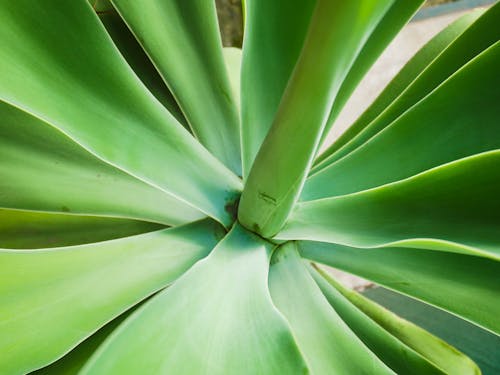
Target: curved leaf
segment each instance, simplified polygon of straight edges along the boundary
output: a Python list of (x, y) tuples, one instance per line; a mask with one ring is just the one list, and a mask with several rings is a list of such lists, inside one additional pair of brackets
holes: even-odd
[(176, 98), (195, 135), (206, 148), (237, 174), (241, 175), (239, 120), (235, 102), (231, 90), (223, 59), (222, 46), (214, 1), (198, 0), (172, 0), (168, 1), (154, 0), (144, 0), (140, 2), (133, 0), (111, 0), (116, 8), (133, 32), (148, 54)]
[[(414, 74), (410, 74), (410, 82), (400, 82), (405, 85), (400, 87), (386, 103), (375, 103), (375, 110), (362, 115), (352, 126), (343, 138), (335, 143), (339, 145), (345, 143), (342, 148), (337, 150), (337, 145), (325, 152), (332, 155), (323, 164), (330, 164), (351, 152), (389, 125), (401, 115), (431, 92), (469, 61), (495, 43), (500, 39), (500, 32), (497, 26), (500, 19), (500, 4), (496, 4), (486, 12), (475, 22), (464, 31), (460, 33), (469, 22), (464, 25), (458, 25), (458, 30), (449, 31), (457, 31), (460, 35), (449, 44), (440, 45), (440, 43), (434, 42), (437, 48), (442, 47), (442, 52), (427, 66), (422, 66), (423, 71), (411, 64), (409, 69), (415, 69)], [(405, 80), (408, 78), (405, 73), (397, 78)], [(388, 93), (383, 93), (383, 98)], [(428, 60), (424, 59), (423, 64)], [(414, 78), (415, 73), (419, 74)]]
[(370, 351), (330, 305), (317, 286), (298, 256), (295, 243), (290, 242), (277, 249), (273, 257), (273, 264), (270, 270), (269, 280), (271, 295), (276, 306), (283, 314), (290, 324), (293, 333), (310, 369), (312, 374), (394, 374), (374, 353)]
[(373, 351), (398, 374), (416, 375), (425, 374), (481, 374), (480, 370), (472, 360), (445, 342), (421, 328), (401, 318), (358, 293), (344, 287), (334, 280), (324, 271), (316, 267), (309, 266), (310, 272), (327, 299), (349, 326), (365, 343)]
[(6, 103), (0, 101), (0, 207), (18, 209), (53, 212), (134, 218), (158, 222), (170, 225), (181, 224), (199, 219), (204, 215), (200, 212), (169, 195), (105, 163), (86, 151), (63, 134), (44, 122)]
[(243, 176), (247, 177), (259, 149), (272, 124), (281, 99), (301, 51), (315, 5), (318, 0), (245, 0), (243, 8), (245, 12), (245, 24), (243, 48), (241, 88), (242, 112), (242, 148)]
[(205, 260), (199, 262), (172, 286), (153, 298), (122, 324), (96, 353), (81, 374), (135, 374), (139, 373), (158, 374), (162, 373), (183, 374), (293, 374), (306, 373), (307, 369), (285, 322), (273, 305), (269, 293), (267, 283), (269, 261), (272, 245), (252, 234), (236, 224), (228, 235)]
[(263, 236), (269, 238), (279, 231), (298, 198), (316, 152), (328, 113), (342, 83), (360, 50), (374, 28), (393, 2), (392, 0), (369, 2), (359, 0), (351, 1), (318, 0), (306, 40), (296, 67), (288, 85), (271, 129), (260, 149), (248, 178), (240, 202), (238, 218), (242, 224)]
[(24, 211), (0, 209), (0, 248), (21, 249), (45, 248), (67, 246), (108, 240), (136, 235), (161, 229), (165, 227), (159, 224), (139, 221), (121, 219), (58, 214)]
[(240, 92), (241, 88), (241, 70), (242, 54), (242, 50), (238, 48), (229, 47), (225, 47), (223, 50), (224, 59), (228, 73), (230, 83), (232, 92), (234, 98), (239, 111), (241, 107), (241, 96)]
[(416, 174), (448, 162), (481, 152), (500, 148), (499, 126), (500, 108), (497, 104), (500, 100), (500, 77), (498, 70), (500, 59), (500, 42), (497, 42), (470, 62), (429, 95), (366, 143), (355, 151), (308, 178), (300, 200), (311, 200), (351, 193), (379, 186), (409, 177)]
[(101, 12), (95, 7), (101, 21), (118, 49), (131, 67), (145, 85), (151, 92), (185, 128), (189, 130), (189, 125), (174, 97), (162, 79), (158, 72), (141, 46), (127, 26), (109, 2), (106, 11)]
[(424, 0), (408, 0), (404, 1), (395, 1), (391, 6), (383, 17), (379, 22), (362, 48), (344, 80), (336, 97), (329, 115), (328, 120), (322, 135), (322, 141), (324, 141), (335, 120), (356, 87), (375, 61), (398, 33), (408, 22), (422, 4)]
[(24, 373), (47, 365), (67, 352), (106, 323), (149, 295), (169, 284), (184, 272), (195, 262), (208, 254), (220, 236), (220, 227), (212, 222), (205, 221), (186, 226), (101, 243), (44, 250), (0, 250), (0, 339), (0, 367), (7, 373)]
[(227, 225), (234, 220), (224, 209), (226, 202), (234, 200), (241, 187), (241, 181), (197, 142), (169, 113), (146, 88), (130, 68), (112, 42), (91, 6), (85, 1), (52, 0), (48, 3), (21, 0), (2, 4), (0, 8), (0, 38), (3, 42), (0, 51), (0, 98), (43, 120), (57, 128), (101, 159), (177, 197)]
[(498, 316), (500, 309), (500, 301), (497, 294), (500, 289), (500, 262), (485, 258), (454, 253), (398, 248), (364, 249), (310, 241), (299, 241), (298, 246), (301, 255), (305, 258), (349, 272), (441, 308), (470, 321), (494, 333), (500, 334), (500, 323)]
[(301, 239), (338, 243), (358, 247), (379, 247), (388, 245), (410, 247), (427, 247), (431, 249), (455, 252), (460, 252), (500, 259), (500, 238), (498, 230), (500, 226), (500, 201), (498, 197), (498, 186), (500, 186), (500, 149), (473, 156), (442, 166), (405, 180), (367, 191), (335, 198), (328, 198), (299, 204), (284, 229), (275, 237), (280, 240)]

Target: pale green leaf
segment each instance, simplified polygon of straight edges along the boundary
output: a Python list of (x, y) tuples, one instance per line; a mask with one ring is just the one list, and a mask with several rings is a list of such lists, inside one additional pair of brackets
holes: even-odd
[(332, 306), (350, 327), (366, 344), (371, 350), (397, 373), (406, 375), (435, 374), (481, 374), (480, 370), (472, 360), (442, 340), (410, 322), (401, 318), (358, 293), (343, 286), (337, 282), (325, 271), (310, 265), (309, 269), (313, 277)]
[(45, 366), (63, 355), (106, 323), (146, 297), (171, 283), (199, 259), (207, 255), (216, 243), (220, 235), (220, 227), (212, 222), (206, 221), (186, 226), (115, 240), (92, 244), (43, 250), (0, 250), (0, 340), (0, 368), (6, 373), (23, 373)]
[(273, 305), (269, 294), (267, 282), (270, 254), (273, 246), (237, 225), (206, 259), (199, 262), (169, 288), (153, 298), (122, 324), (89, 361), (82, 374), (160, 374), (164, 373), (181, 374), (298, 374), (307, 373), (307, 369), (286, 323)]
[(296, 208), (286, 226), (275, 238), (282, 240), (301, 239), (337, 243), (358, 247), (372, 247), (391, 246), (424, 248), (445, 251), (466, 253), (500, 259), (500, 202), (498, 198), (500, 182), (500, 149), (468, 157), (431, 170), (405, 180), (374, 189), (349, 195), (300, 203)]
[(238, 218), (242, 224), (265, 237), (273, 236), (279, 231), (298, 198), (314, 157), (333, 101), (342, 83), (366, 40), (393, 2), (389, 0), (369, 2), (359, 0), (344, 2), (320, 0), (317, 4), (302, 51), (278, 110), (272, 126), (256, 158), (241, 198)]
[(315, 5), (318, 0), (246, 0), (244, 4), (245, 26), (244, 35), (241, 84), (242, 116), (242, 157), (244, 178), (248, 176), (255, 157), (262, 143), (272, 124), (283, 94), (301, 51)]
[(5, 208), (129, 218), (140, 219), (174, 225), (193, 221), (202, 217), (202, 213), (173, 197), (133, 177), (95, 157), (63, 134), (46, 123), (6, 103), (0, 101), (0, 207)]
[(329, 115), (328, 120), (322, 135), (322, 141), (324, 141), (329, 131), (334, 125), (335, 120), (352, 93), (361, 80), (370, 68), (387, 46), (412, 17), (424, 1), (422, 0), (407, 0), (405, 1), (395, 1), (377, 25), (365, 43), (363, 47), (349, 71), (342, 84), (336, 97)]
[(109, 240), (163, 229), (165, 227), (159, 224), (139, 221), (122, 219), (72, 215), (0, 209), (0, 248), (24, 249), (59, 247)]
[(269, 280), (271, 295), (276, 306), (289, 322), (300, 349), (304, 355), (312, 374), (395, 374), (353, 333), (350, 328), (330, 305), (306, 269), (297, 252), (295, 243), (290, 242), (277, 249), (273, 257), (273, 263), (270, 271)]
[(238, 175), (241, 175), (239, 120), (236, 104), (232, 94), (224, 63), (222, 49), (214, 1), (200, 0), (143, 0), (139, 2), (135, 0), (111, 0), (116, 8), (133, 32), (150, 57), (177, 100), (194, 134), (207, 149)]
[(232, 92), (234, 98), (239, 111), (241, 107), (240, 99), (241, 95), (240, 93), (241, 87), (241, 70), (242, 54), (242, 50), (238, 48), (228, 47), (223, 49), (224, 59), (228, 73), (230, 83)]
[(134, 73), (114, 45), (91, 6), (85, 1), (52, 0), (49, 7), (45, 2), (34, 2), (30, 0), (21, 0), (13, 2), (4, 2), (0, 8), (0, 37), (2, 44), (0, 51), (0, 99), (12, 104), (54, 126), (101, 159), (177, 197), (227, 225), (234, 220), (224, 207), (227, 203), (233, 201), (241, 188), (241, 181), (197, 142), (153, 96)]
[(500, 112), (500, 77), (498, 70), (500, 59), (500, 42), (497, 42), (466, 65), (429, 95), (366, 143), (350, 154), (309, 177), (302, 193), (301, 200), (311, 200), (351, 193), (379, 186), (406, 178), (448, 162), (482, 152), (500, 148), (499, 124)]
[(494, 333), (500, 334), (500, 300), (497, 295), (500, 288), (500, 262), (485, 258), (455, 253), (399, 248), (364, 249), (311, 241), (299, 241), (298, 246), (302, 257), (355, 274), (379, 284), (439, 307), (470, 321)]
[(429, 60), (423, 56), (417, 56), (415, 61), (411, 62), (409, 68), (396, 77), (388, 92), (382, 92), (380, 102), (376, 101), (373, 107), (361, 116), (352, 126), (348, 132), (325, 153), (331, 157), (324, 161), (323, 166), (330, 164), (351, 152), (389, 125), (401, 115), (431, 92), (469, 61), (500, 39), (500, 32), (497, 26), (500, 21), (500, 4), (496, 4), (486, 12), (475, 22), (469, 27), (464, 30), (478, 14), (473, 13), (450, 27), (440, 39), (432, 42), (425, 52), (430, 52), (431, 61), (427, 67), (426, 64)]

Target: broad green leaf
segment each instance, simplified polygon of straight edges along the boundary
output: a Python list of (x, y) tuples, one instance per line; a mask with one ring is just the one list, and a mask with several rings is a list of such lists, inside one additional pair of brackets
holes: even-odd
[[(337, 145), (325, 152), (332, 155), (325, 163), (330, 164), (351, 152), (389, 125), (401, 115), (431, 92), (449, 77), (476, 56), (499, 40), (500, 34), (498, 27), (500, 20), (500, 4), (496, 4), (486, 12), (475, 22), (464, 31), (459, 33), (469, 22), (465, 19), (466, 24), (454, 25), (459, 28), (451, 31), (454, 35), (457, 30), (460, 35), (448, 45), (445, 40), (441, 51), (424, 70), (417, 60), (416, 67), (412, 64), (410, 68), (413, 73), (408, 77), (406, 72), (401, 76), (397, 77), (397, 80), (402, 79), (401, 86), (393, 93), (389, 93), (390, 97), (386, 101), (375, 103), (374, 111), (363, 115), (353, 124), (349, 133), (338, 144), (345, 143), (342, 148), (337, 150)], [(437, 49), (442, 45), (438, 42), (434, 42)], [(383, 97), (386, 98), (387, 93), (382, 93)], [(469, 16), (475, 18), (476, 14)], [(428, 62), (425, 58), (423, 63)], [(344, 142), (352, 138), (349, 142)]]
[(142, 219), (172, 225), (180, 224), (200, 219), (204, 214), (171, 196), (133, 177), (95, 157), (63, 134), (46, 123), (6, 103), (0, 101), (0, 207), (17, 209)]
[(377, 25), (366, 42), (349, 71), (340, 88), (329, 115), (328, 120), (322, 135), (322, 142), (325, 140), (337, 117), (356, 87), (380, 55), (393, 39), (412, 17), (424, 1), (422, 0), (408, 0), (404, 1), (395, 1)]
[(410, 296), (414, 297), (450, 312), (495, 333), (500, 335), (500, 300), (497, 295), (500, 288), (500, 263), (490, 259), (474, 256), (453, 253), (401, 248), (362, 249), (333, 244), (309, 241), (299, 241), (298, 246), (301, 255), (305, 258), (349, 272)]
[(331, 306), (306, 269), (299, 256), (294, 242), (289, 242), (276, 250), (269, 276), (269, 282), (272, 299), (276, 306), (289, 322), (298, 345), (308, 364), (312, 374), (394, 374), (373, 352), (369, 350)]
[(462, 159), (431, 170), (405, 180), (367, 191), (340, 197), (323, 199), (299, 203), (283, 230), (275, 237), (280, 240), (301, 239), (329, 242), (358, 247), (372, 247), (389, 246), (412, 247), (454, 252), (459, 252), (500, 259), (500, 201), (498, 197), (500, 182), (500, 149)]
[(236, 104), (232, 94), (223, 59), (222, 47), (214, 1), (200, 0), (171, 0), (167, 1), (157, 0), (111, 0), (117, 10), (132, 30), (176, 98), (195, 135), (205, 147), (235, 173), (241, 175), (239, 120)]
[(281, 99), (301, 51), (315, 5), (318, 0), (246, 0), (244, 4), (245, 25), (243, 49), (241, 87), (242, 115), (242, 148), (243, 176), (247, 177), (257, 153), (272, 124)]
[(273, 236), (280, 230), (298, 197), (316, 152), (329, 111), (339, 88), (365, 42), (393, 1), (368, 2), (359, 0), (343, 1), (319, 0), (312, 18), (310, 28), (301, 54), (282, 100), (271, 129), (260, 149), (246, 183), (239, 207), (239, 219), (242, 224), (265, 237)]
[(232, 93), (239, 111), (241, 106), (241, 96), (240, 92), (241, 88), (241, 70), (242, 54), (242, 50), (238, 48), (228, 47), (223, 49), (224, 59), (226, 66), (231, 87)]
[(231, 215), (224, 210), (224, 206), (233, 200), (241, 188), (241, 181), (197, 142), (153, 96), (134, 73), (114, 45), (91, 6), (85, 1), (50, 0), (50, 4), (28, 0), (21, 0), (13, 2), (4, 2), (0, 8), (0, 37), (2, 44), (0, 51), (0, 99), (13, 105), (52, 125), (101, 159), (177, 197), (227, 225), (233, 221)]
[(101, 12), (95, 7), (101, 21), (117, 47), (128, 63), (141, 80), (151, 92), (186, 129), (190, 130), (189, 125), (175, 99), (145, 52), (125, 23), (114, 9), (109, 2), (106, 11)]
[(171, 283), (199, 259), (207, 255), (220, 237), (220, 227), (208, 220), (186, 226), (115, 240), (85, 245), (42, 250), (0, 250), (0, 340), (0, 367), (6, 373), (23, 373), (45, 366), (63, 355), (110, 320), (149, 295)]
[(307, 373), (307, 369), (286, 323), (272, 303), (267, 285), (269, 260), (273, 245), (252, 234), (236, 224), (228, 235), (207, 258), (199, 262), (170, 287), (153, 298), (122, 324), (95, 354), (81, 374), (191, 374), (298, 374)]
[(138, 305), (136, 305), (108, 323), (82, 342), (63, 357), (56, 361), (45, 367), (30, 373), (30, 375), (77, 375), (92, 355), (110, 334), (137, 308)]
[(325, 296), (333, 307), (350, 327), (365, 343), (372, 350), (398, 374), (458, 374), (480, 374), (480, 370), (474, 362), (469, 358), (442, 340), (410, 322), (401, 318), (358, 293), (344, 287), (324, 271), (316, 267), (309, 265), (310, 272)]
[(500, 59), (500, 42), (497, 42), (470, 62), (424, 99), (369, 141), (355, 151), (308, 178), (301, 197), (305, 201), (346, 194), (368, 189), (403, 179), (448, 162), (482, 152), (500, 148), (499, 124), (500, 112), (500, 77), (498, 70)]
[(165, 228), (161, 224), (122, 219), (47, 213), (0, 209), (0, 248), (24, 249), (59, 247), (109, 240), (153, 231)]

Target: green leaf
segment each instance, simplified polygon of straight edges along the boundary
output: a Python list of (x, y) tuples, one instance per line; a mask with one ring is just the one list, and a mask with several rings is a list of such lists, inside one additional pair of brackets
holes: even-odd
[(81, 374), (136, 374), (140, 373), (157, 374), (163, 373), (182, 374), (290, 374), (307, 373), (307, 370), (287, 325), (272, 303), (267, 284), (269, 261), (272, 245), (247, 231), (237, 224), (228, 235), (205, 260), (199, 262), (172, 286), (153, 298), (122, 324), (105, 343), (88, 363)]
[(140, 79), (150, 91), (163, 105), (186, 129), (190, 130), (189, 125), (174, 97), (162, 79), (158, 72), (141, 46), (125, 23), (114, 9), (111, 4), (107, 4), (110, 8), (103, 12), (97, 12), (101, 21), (112, 39), (117, 48)]
[(108, 218), (47, 213), (24, 211), (0, 209), (0, 248), (22, 249), (45, 248), (67, 246), (108, 240), (140, 234), (164, 228), (161, 224), (122, 219)]
[(133, 0), (112, 0), (117, 10), (132, 30), (137, 38), (148, 54), (176, 98), (195, 135), (208, 150), (217, 157), (236, 174), (241, 175), (239, 120), (236, 104), (232, 94), (223, 59), (222, 47), (214, 1), (200, 0), (172, 0), (168, 1), (154, 0), (144, 0), (140, 2)]
[(204, 215), (200, 212), (171, 196), (133, 177), (95, 157), (63, 134), (46, 123), (6, 103), (0, 101), (0, 207), (18, 209), (65, 213), (131, 218), (157, 222), (169, 225), (181, 224), (199, 219)]
[(311, 200), (357, 192), (400, 180), (451, 161), (486, 151), (500, 148), (499, 126), (500, 108), (497, 104), (500, 100), (500, 77), (497, 72), (500, 59), (500, 42), (498, 42), (470, 62), (424, 99), (358, 149), (328, 167), (309, 177), (304, 188), (301, 200)]
[(310, 369), (312, 374), (394, 374), (373, 352), (372, 353), (363, 343), (330, 305), (304, 266), (297, 252), (295, 243), (289, 242), (278, 249), (273, 257), (273, 264), (270, 271), (269, 280), (271, 295), (276, 306), (289, 322), (293, 333)]
[(500, 240), (498, 229), (500, 225), (500, 201), (498, 197), (498, 186), (500, 186), (500, 149), (473, 156), (450, 163), (402, 181), (367, 191), (344, 196), (299, 203), (284, 229), (275, 237), (280, 240), (303, 239), (335, 243), (358, 247), (373, 247), (390, 246), (425, 248), (436, 250), (466, 253), (500, 259)]
[(500, 263), (491, 259), (461, 254), (433, 251), (399, 248), (363, 249), (311, 241), (299, 241), (298, 246), (301, 255), (305, 258), (349, 272), (410, 296), (414, 297), (450, 312), (495, 333), (500, 334), (500, 321), (498, 317), (500, 302), (498, 295), (500, 288)]
[[(400, 116), (445, 81), (454, 73), (476, 56), (498, 41), (500, 37), (500, 32), (497, 26), (500, 19), (500, 4), (496, 4), (486, 12), (466, 30), (460, 33), (471, 20), (465, 19), (452, 27), (450, 40), (457, 31), (459, 36), (448, 45), (445, 40), (441, 46), (441, 40), (433, 42), (435, 48), (442, 50), (431, 51), (431, 58), (438, 52), (437, 57), (427, 66), (420, 65), (420, 57), (408, 67), (414, 72), (408, 76), (406, 71), (396, 78), (403, 80), (400, 87), (393, 92), (383, 93), (384, 102), (375, 102), (375, 108), (363, 115), (352, 125), (351, 130), (338, 142), (346, 144), (340, 149), (336, 150), (338, 146), (334, 146), (325, 153), (333, 155), (323, 163), (327, 165), (332, 163), (351, 152), (389, 125)], [(421, 62), (425, 64), (429, 60), (425, 59)], [(474, 14), (469, 17), (475, 18), (478, 14)], [(349, 143), (345, 142), (352, 137)]]
[(45, 366), (63, 355), (110, 320), (149, 295), (168, 285), (199, 259), (207, 255), (220, 237), (220, 227), (212, 222), (205, 221), (186, 226), (115, 240), (93, 244), (42, 250), (0, 250), (0, 339), (0, 368), (7, 373), (23, 373)]
[(223, 49), (224, 60), (228, 71), (228, 75), (231, 87), (232, 93), (239, 111), (241, 106), (241, 96), (240, 92), (241, 88), (241, 70), (242, 54), (242, 50), (238, 48), (227, 47)]
[(395, 1), (377, 25), (365, 43), (343, 82), (336, 97), (329, 115), (328, 120), (322, 135), (322, 143), (330, 131), (338, 115), (357, 86), (373, 64), (384, 50), (399, 32), (407, 23), (422, 4), (424, 0), (407, 0), (405, 1)]
[(319, 0), (312, 18), (310, 28), (301, 54), (282, 100), (271, 129), (258, 153), (242, 194), (239, 211), (239, 219), (242, 224), (265, 237), (271, 237), (279, 231), (297, 200), (317, 149), (325, 122), (334, 99), (345, 77), (365, 42), (393, 1), (366, 2), (359, 0), (344, 2), (325, 0)]
[(108, 323), (82, 342), (63, 357), (56, 361), (45, 367), (30, 373), (30, 375), (52, 375), (56, 374), (63, 375), (78, 375), (79, 372), (92, 355), (98, 348), (121, 323), (143, 302), (141, 302)]
[(177, 197), (227, 225), (234, 220), (224, 209), (226, 202), (234, 200), (241, 187), (241, 181), (197, 142), (168, 112), (146, 88), (133, 72), (116, 48), (90, 5), (85, 1), (52, 0), (50, 6), (44, 3), (21, 0), (2, 4), (0, 8), (0, 38), (3, 42), (0, 52), (0, 99), (12, 104), (57, 128), (101, 159)]
[(241, 85), (242, 115), (242, 148), (243, 176), (247, 177), (259, 149), (272, 124), (281, 99), (301, 51), (315, 5), (318, 0), (272, 0), (246, 0), (244, 4), (245, 24), (243, 50)]
[(343, 286), (318, 267), (310, 265), (308, 269), (329, 302), (349, 326), (365, 343), (372, 350), (398, 374), (465, 374), (480, 374), (480, 370), (472, 360), (442, 340), (410, 322), (401, 318), (358, 293)]

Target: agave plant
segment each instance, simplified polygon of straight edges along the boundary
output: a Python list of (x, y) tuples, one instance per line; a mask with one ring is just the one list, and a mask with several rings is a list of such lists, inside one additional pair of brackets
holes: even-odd
[(330, 265), (451, 312), (494, 333), (500, 333), (500, 43), (500, 5), (465, 15), (438, 34), (416, 54), (354, 124), (323, 153), (317, 151), (350, 95), (378, 56), (421, 5), (422, 0), (300, 0), (246, 0), (243, 51), (222, 48), (213, 0), (113, 0), (109, 2), (80, 0), (3, 0), (0, 4), (0, 302), (0, 374), (21, 374), (36, 370), (44, 374), (475, 374), (481, 371), (469, 358), (429, 333), (340, 284), (321, 265)]

